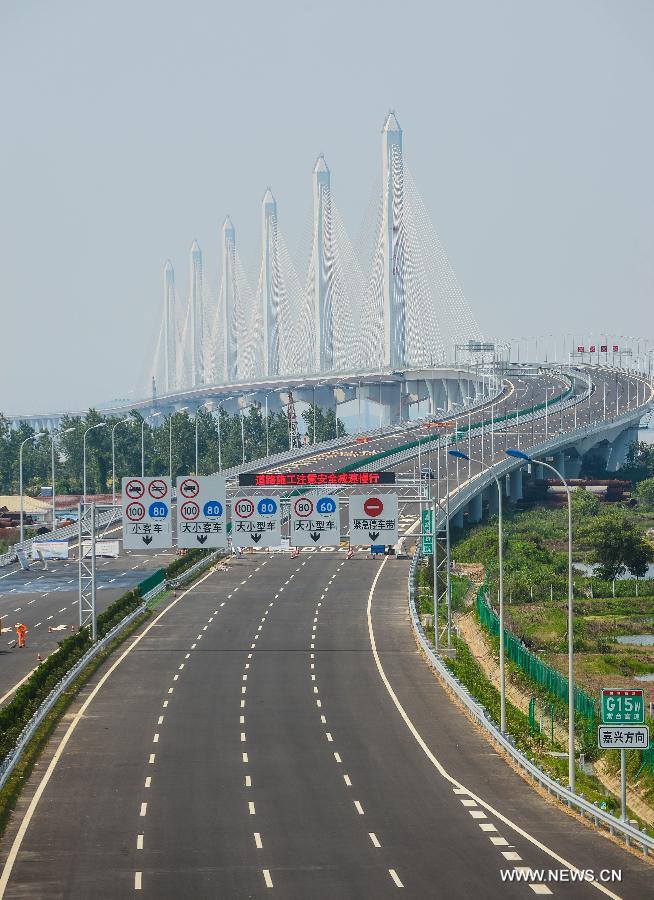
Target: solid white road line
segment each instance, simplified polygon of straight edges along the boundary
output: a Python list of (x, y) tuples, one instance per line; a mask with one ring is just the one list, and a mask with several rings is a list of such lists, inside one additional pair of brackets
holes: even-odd
[[(427, 757), (442, 777), (456, 788), (465, 789), (463, 785), (447, 772), (444, 767), (431, 751), (409, 717), (394, 691), (384, 671), (377, 649), (372, 620), (372, 601), (377, 584), (389, 557), (385, 557), (381, 563), (370, 589), (367, 607), (367, 616), (369, 636), (373, 656), (382, 681), (392, 700), (410, 732)], [(468, 789), (465, 792), (486, 810), (536, 847), (566, 868), (578, 872), (578, 868), (542, 843), (496, 809), (476, 795), (473, 791)], [(591, 885), (614, 900), (622, 899), (599, 882), (592, 881)], [(497, 830), (493, 824), (479, 823), (482, 831)]]

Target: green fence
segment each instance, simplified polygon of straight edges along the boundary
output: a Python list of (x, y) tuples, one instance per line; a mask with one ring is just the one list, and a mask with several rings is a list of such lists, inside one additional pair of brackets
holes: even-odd
[(160, 584), (165, 580), (165, 570), (161, 567), (139, 583), (138, 588), (139, 592), (142, 597)]
[[(567, 704), (568, 700), (568, 679), (552, 667), (544, 663), (510, 632), (504, 629), (505, 654), (536, 683), (540, 685), (548, 692)], [(492, 634), (499, 637), (499, 619), (486, 600), (484, 585), (477, 592), (477, 608), (480, 624)], [(575, 687), (574, 692), (575, 710), (584, 717), (592, 721), (596, 720), (596, 701), (580, 688)]]

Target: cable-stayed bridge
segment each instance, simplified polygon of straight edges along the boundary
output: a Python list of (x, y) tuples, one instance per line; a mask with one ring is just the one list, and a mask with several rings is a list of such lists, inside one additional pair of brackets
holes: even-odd
[(228, 215), (222, 228), (221, 273), (217, 296), (212, 298), (203, 277), (202, 251), (195, 240), (191, 246), (189, 288), (185, 303), (177, 302), (174, 270), (169, 260), (164, 267), (164, 298), (159, 338), (152, 371), (159, 391), (168, 394), (208, 384), (229, 384), (292, 376), (444, 365), (455, 361), (456, 347), (483, 340), (481, 331), (446, 256), (404, 159), (401, 127), (394, 113), (388, 115), (381, 134), (381, 183), (366, 242), (356, 250), (349, 237), (332, 192), (330, 171), (323, 155), (318, 158), (312, 176), (313, 204), (311, 236), (308, 259), (293, 260), (284, 237), (276, 200), (270, 188), (264, 194), (261, 209), (261, 231), (258, 270), (249, 276), (238, 249), (236, 229)]

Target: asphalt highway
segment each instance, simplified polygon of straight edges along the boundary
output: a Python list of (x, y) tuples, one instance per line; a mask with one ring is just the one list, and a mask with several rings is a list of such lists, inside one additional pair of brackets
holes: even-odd
[[(349, 561), (341, 551), (306, 552), (293, 560), (289, 554), (257, 551), (206, 576), (168, 605), (100, 669), (54, 736), (48, 754), (31, 780), (3, 847), (0, 898), (123, 897), (137, 891), (153, 898), (211, 897), (358, 898), (382, 898), (402, 892), (414, 898), (523, 897), (552, 894), (576, 897), (651, 897), (652, 868), (545, 801), (509, 767), (445, 693), (416, 649), (408, 616), (406, 590), (408, 562), (396, 559), (372, 560), (362, 551)], [(533, 870), (621, 870), (622, 881), (610, 883), (543, 881)], [(510, 378), (522, 408), (541, 401), (544, 381)], [(473, 438), (472, 451), (488, 460), (505, 456), (501, 436)], [(416, 529), (415, 485), (401, 485), (403, 530)], [(599, 372), (589, 414), (598, 418), (606, 382), (609, 404), (615, 378)], [(456, 461), (441, 454), (441, 475), (449, 464), (449, 488), (457, 486)], [(300, 468), (336, 468), (344, 463), (327, 455)], [(566, 412), (547, 428), (572, 427), (574, 413)], [(517, 428), (503, 428), (509, 447), (517, 443)], [(409, 460), (396, 470), (408, 479), (416, 465)], [(531, 423), (521, 434), (523, 448), (532, 443)], [(535, 443), (544, 431), (543, 421), (533, 429)], [(459, 485), (469, 476), (459, 467)]]
[(305, 553), (298, 559), (258, 552), (201, 581), (145, 632), (67, 727), (68, 740), (55, 766), (50, 764), (36, 814), (31, 818), (4, 892), (4, 897), (123, 897), (139, 891), (150, 897), (265, 897), (272, 890), (284, 898), (391, 897), (400, 890), (411, 897), (521, 897), (551, 893), (595, 898), (598, 889), (593, 884), (541, 884), (533, 875), (524, 883), (504, 883), (501, 871), (566, 868), (623, 870), (622, 883), (605, 886), (610, 897), (644, 898), (651, 889), (651, 868), (566, 816), (526, 786), (454, 706), (424, 664), (412, 641), (406, 614), (406, 561), (345, 560), (339, 553)]
[[(57, 647), (57, 643), (79, 625), (78, 561), (72, 558), (67, 561), (48, 561), (46, 571), (41, 563), (36, 563), (26, 572), (14, 565), (0, 570), (0, 612), (2, 627), (0, 638), (0, 705), (8, 701), (17, 687), (37, 664), (37, 656), (47, 657)], [(158, 568), (166, 566), (176, 554), (174, 550), (145, 553), (127, 551), (115, 559), (97, 559), (97, 612), (101, 612), (119, 596), (137, 584)], [(13, 645), (16, 639), (14, 627), (19, 621), (27, 626), (26, 648), (20, 650)]]

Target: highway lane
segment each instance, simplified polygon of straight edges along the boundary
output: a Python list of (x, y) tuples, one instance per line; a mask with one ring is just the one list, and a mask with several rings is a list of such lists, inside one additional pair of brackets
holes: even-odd
[[(272, 889), (285, 898), (387, 897), (401, 889), (411, 897), (525, 897), (545, 890), (501, 882), (500, 870), (522, 866), (559, 869), (562, 859), (580, 868), (624, 868), (625, 878), (611, 896), (646, 897), (652, 869), (581, 826), (527, 788), (452, 704), (417, 654), (407, 623), (405, 585), (408, 564), (323, 553), (267, 556), (260, 552), (205, 580), (165, 616), (107, 681), (73, 734), (49, 782), (19, 852), (5, 897), (120, 896), (138, 890), (151, 897), (207, 896), (260, 897)], [(399, 712), (384, 679), (449, 776), (445, 778), (428, 758)], [(578, 897), (598, 896), (592, 885), (556, 885), (552, 892)], [(372, 650), (368, 603), (380, 670)]]
[[(0, 704), (8, 702), (17, 686), (34, 669), (39, 654), (44, 658), (57, 648), (57, 642), (78, 627), (78, 561), (72, 558), (68, 561), (49, 561), (47, 571), (38, 562), (26, 572), (14, 566), (0, 572), (0, 615), (2, 619), (2, 633), (0, 637)], [(122, 594), (137, 584), (158, 568), (166, 566), (175, 556), (175, 550), (153, 552), (127, 551), (115, 559), (97, 559), (97, 608), (100, 613)], [(11, 646), (16, 638), (14, 627), (18, 621), (27, 625), (27, 647), (23, 650)]]

